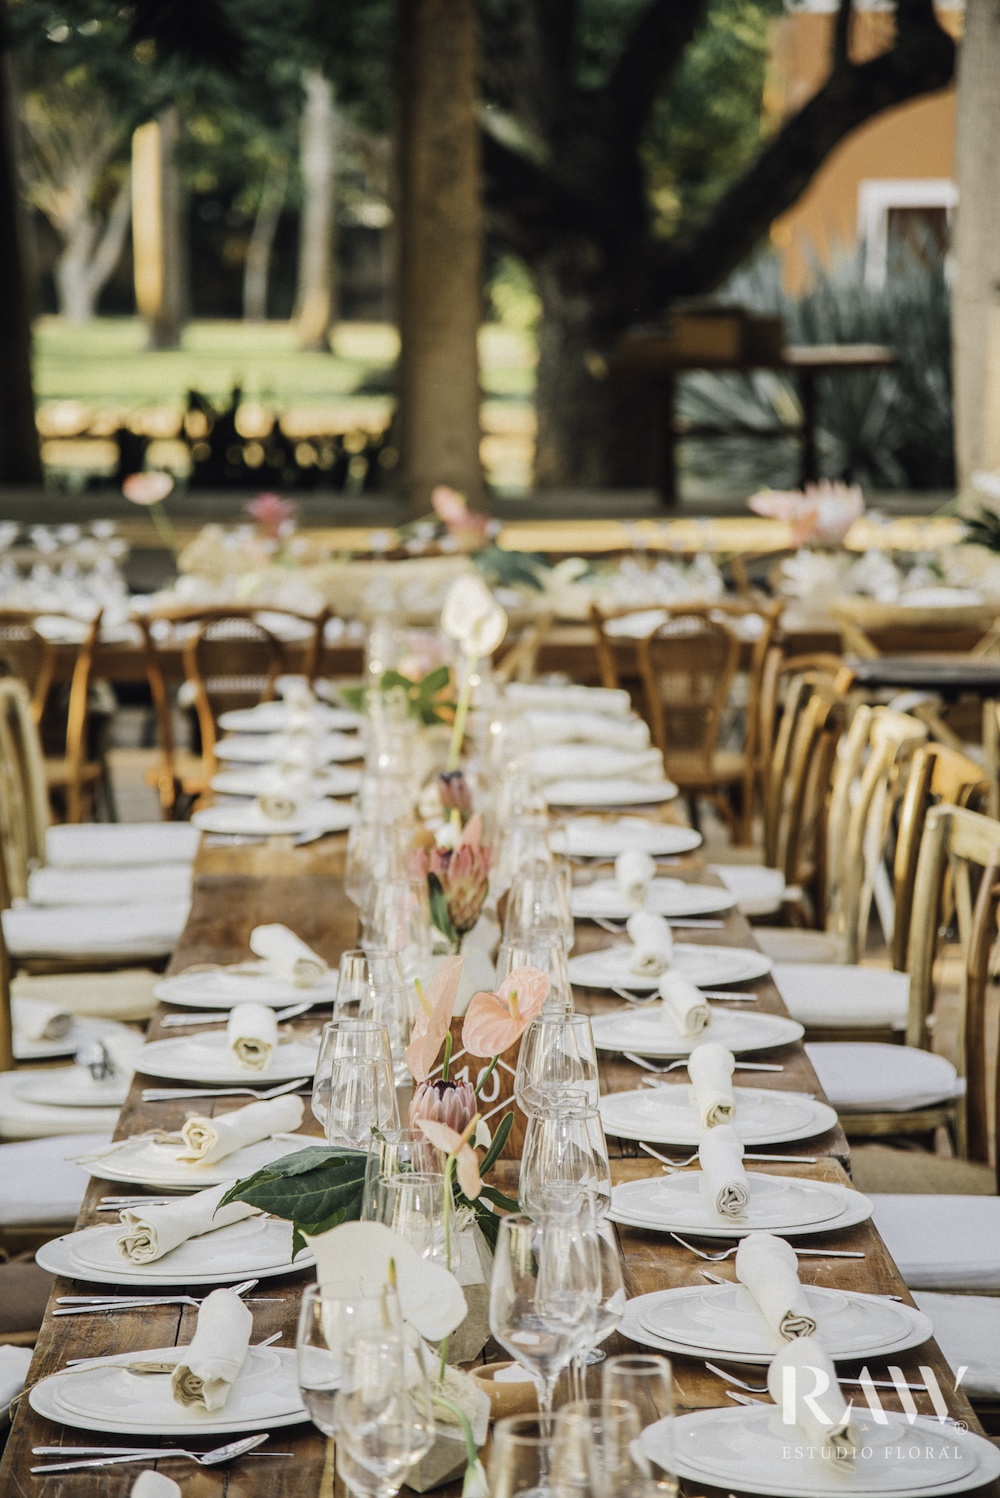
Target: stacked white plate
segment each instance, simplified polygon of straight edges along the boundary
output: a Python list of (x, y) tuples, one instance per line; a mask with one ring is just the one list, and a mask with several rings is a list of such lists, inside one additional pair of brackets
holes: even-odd
[(701, 834), (690, 828), (657, 823), (637, 817), (620, 817), (613, 819), (594, 817), (570, 818), (561, 828), (554, 829), (549, 838), (553, 851), (575, 857), (614, 860), (622, 852), (635, 849), (660, 857), (676, 856), (696, 849), (702, 842)]
[[(687, 1286), (643, 1295), (628, 1301), (618, 1332), (632, 1340), (675, 1354), (766, 1366), (786, 1343), (766, 1320), (749, 1291), (741, 1284)], [(825, 1351), (836, 1361), (882, 1358), (928, 1341), (933, 1335), (931, 1319), (913, 1307), (881, 1297), (806, 1285), (804, 1293)]]
[[(281, 734), (244, 734), (221, 738), (215, 749), (218, 759), (247, 764), (272, 764), (294, 756), (295, 742), (294, 737)], [(330, 732), (308, 747), (315, 763), (322, 765), (357, 760), (363, 757), (364, 750), (360, 737)]]
[(262, 961), (253, 971), (250, 962), (237, 967), (184, 972), (163, 980), (154, 987), (154, 994), (159, 1000), (181, 1006), (213, 1010), (228, 1008), (241, 1003), (255, 1002), (278, 1008), (309, 1000), (333, 1003), (336, 996), (338, 974), (331, 970), (325, 980), (314, 987), (303, 987), (271, 973)]
[[(221, 770), (210, 782), (211, 789), (219, 795), (252, 797), (282, 793), (285, 781), (284, 773), (275, 766), (263, 765)], [(331, 766), (314, 774), (311, 780), (311, 793), (315, 798), (353, 796), (360, 790), (362, 770), (335, 766)]]
[(307, 1041), (282, 1037), (270, 1055), (268, 1064), (264, 1069), (252, 1070), (239, 1065), (223, 1031), (215, 1033), (202, 1032), (188, 1036), (172, 1037), (147, 1043), (136, 1057), (136, 1071), (145, 1075), (215, 1086), (264, 1086), (313, 1075), (318, 1055), (318, 1041)]
[[(621, 1138), (696, 1147), (704, 1133), (694, 1102), (694, 1088), (685, 1083), (665, 1083), (660, 1086), (610, 1094), (600, 1098), (599, 1107), (605, 1132)], [(838, 1123), (834, 1108), (805, 1094), (764, 1089), (736, 1087), (733, 1092), (736, 1103), (735, 1128), (746, 1147), (784, 1143), (809, 1138), (825, 1132)]]
[(611, 1052), (632, 1052), (654, 1058), (679, 1059), (689, 1055), (696, 1045), (710, 1040), (717, 1041), (735, 1054), (779, 1047), (801, 1039), (804, 1033), (803, 1025), (783, 1016), (742, 1012), (718, 1005), (710, 1006), (710, 1024), (695, 1038), (682, 1034), (661, 1002), (641, 1007), (617, 1009), (590, 1017), (596, 1048)]
[(88, 1156), (81, 1162), (92, 1176), (168, 1192), (194, 1192), (247, 1177), (277, 1160), (317, 1142), (314, 1136), (282, 1134), (242, 1148), (211, 1164), (181, 1161), (176, 1157), (183, 1146), (141, 1136), (114, 1143), (98, 1156)]
[(703, 1172), (694, 1170), (677, 1174), (622, 1183), (612, 1188), (611, 1218), (622, 1225), (715, 1238), (735, 1238), (758, 1230), (786, 1237), (840, 1230), (867, 1220), (872, 1214), (875, 1205), (861, 1193), (838, 1184), (795, 1177), (780, 1177), (754, 1171), (748, 1173), (750, 1199), (745, 1215), (737, 1219), (719, 1215), (703, 1188)]
[(545, 798), (550, 805), (565, 806), (624, 806), (662, 803), (674, 799), (679, 794), (678, 787), (670, 781), (643, 781), (626, 779), (600, 780), (579, 778), (555, 781), (546, 784), (544, 788)]
[(120, 1254), (116, 1242), (123, 1230), (119, 1223), (85, 1229), (50, 1241), (37, 1251), (36, 1260), (47, 1272), (92, 1282), (125, 1287), (130, 1295), (164, 1286), (234, 1284), (249, 1278), (270, 1278), (315, 1265), (314, 1255), (305, 1249), (292, 1261), (292, 1223), (267, 1216), (254, 1216), (188, 1240), (151, 1264), (134, 1265)]
[(855, 1409), (851, 1419), (862, 1446), (851, 1463), (829, 1461), (798, 1426), (783, 1423), (781, 1409), (767, 1405), (705, 1410), (650, 1425), (641, 1435), (642, 1449), (652, 1461), (697, 1484), (786, 1498), (890, 1498), (932, 1498), (983, 1486), (1000, 1476), (1000, 1452), (990, 1442), (960, 1426), (920, 1415), (911, 1422), (890, 1412), (880, 1424), (870, 1411)]
[[(671, 967), (700, 987), (720, 987), (728, 984), (753, 981), (770, 973), (772, 961), (758, 950), (674, 942)], [(624, 988), (647, 993), (658, 988), (659, 978), (632, 972), (630, 966), (634, 950), (630, 942), (571, 957), (568, 965), (569, 979), (574, 985), (605, 989)]]
[(266, 815), (257, 803), (240, 801), (217, 804), (195, 812), (191, 819), (193, 825), (203, 832), (226, 835), (268, 836), (295, 835), (314, 831), (334, 832), (346, 830), (355, 820), (354, 807), (344, 802), (325, 799), (302, 804), (289, 817), (277, 818)]
[[(650, 885), (642, 909), (672, 918), (718, 913), (730, 910), (736, 902), (734, 896), (724, 887), (696, 885), (675, 878), (655, 879)], [(576, 919), (594, 919), (625, 920), (637, 909), (626, 897), (614, 879), (602, 879), (591, 884), (574, 887), (572, 893), (572, 913)]]
[(33, 1040), (20, 1035), (15, 1028), (13, 1048), (15, 1059), (19, 1061), (31, 1061), (72, 1056), (86, 1043), (98, 1041), (111, 1034), (134, 1034), (125, 1026), (108, 1019), (73, 1016), (64, 1034), (53, 1040)]
[[(259, 704), (253, 708), (230, 710), (219, 717), (219, 725), (225, 732), (242, 733), (284, 733), (302, 724), (302, 712), (283, 701), (272, 701)], [(359, 729), (364, 723), (363, 715), (347, 709), (338, 708), (322, 703), (315, 703), (308, 711), (307, 725), (311, 730), (327, 732)]]

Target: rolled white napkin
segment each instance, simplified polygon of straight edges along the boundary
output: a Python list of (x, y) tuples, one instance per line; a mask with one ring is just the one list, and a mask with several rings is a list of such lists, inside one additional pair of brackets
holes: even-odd
[(794, 1250), (784, 1239), (767, 1233), (749, 1233), (740, 1243), (735, 1258), (736, 1277), (749, 1291), (769, 1325), (787, 1340), (812, 1336), (816, 1329), (816, 1322), (810, 1311), (805, 1291), (799, 1280), (798, 1260)]
[(274, 974), (303, 987), (314, 987), (322, 981), (328, 972), (327, 965), (319, 955), (287, 927), (281, 924), (270, 924), (255, 927), (250, 934), (249, 945), (255, 955), (265, 960)]
[(707, 1001), (699, 989), (683, 974), (667, 971), (659, 979), (658, 991), (663, 1002), (665, 1017), (674, 1024), (683, 1036), (692, 1039), (702, 1034), (711, 1021), (711, 1011)]
[(615, 862), (615, 880), (620, 893), (633, 908), (640, 909), (644, 905), (656, 873), (656, 863), (649, 854), (639, 849), (630, 849), (618, 855)]
[(304, 1111), (303, 1101), (299, 1096), (287, 1095), (272, 1100), (256, 1102), (214, 1118), (195, 1115), (188, 1118), (181, 1131), (186, 1148), (177, 1156), (178, 1160), (209, 1164), (217, 1162), (239, 1149), (271, 1137), (275, 1134), (293, 1132), (301, 1123)]
[(126, 1231), (117, 1239), (117, 1247), (123, 1258), (135, 1264), (144, 1264), (156, 1261), (190, 1238), (198, 1237), (257, 1213), (258, 1209), (242, 1202), (234, 1203), (220, 1209), (218, 1205), (231, 1183), (223, 1184), (164, 1205), (122, 1210), (119, 1217)]
[(183, 1406), (200, 1406), (210, 1411), (221, 1409), (225, 1404), (246, 1360), (253, 1323), (250, 1311), (241, 1299), (230, 1289), (214, 1290), (203, 1302), (199, 1310), (195, 1333), (190, 1344), (184, 1349), (171, 1377), (172, 1397)]
[(634, 751), (641, 751), (649, 748), (650, 738), (648, 724), (636, 717), (617, 718), (604, 713), (588, 711), (565, 712), (553, 711), (528, 711), (521, 718), (528, 742), (538, 746), (575, 742), (598, 744)]
[(743, 1166), (744, 1146), (735, 1128), (729, 1123), (708, 1130), (699, 1143), (699, 1157), (702, 1173), (702, 1188), (714, 1210), (722, 1217), (732, 1220), (744, 1217), (750, 1201), (749, 1181)]
[(694, 1105), (698, 1113), (702, 1129), (710, 1129), (734, 1123), (736, 1112), (736, 1105), (732, 1083), (735, 1061), (733, 1053), (717, 1042), (707, 1041), (694, 1047), (688, 1059), (688, 1073), (692, 1089)]
[(257, 805), (263, 816), (272, 821), (280, 822), (285, 821), (291, 821), (295, 816), (299, 808), (299, 803), (292, 795), (285, 795), (279, 792), (261, 794), (257, 799)]
[(246, 1003), (232, 1007), (227, 1025), (227, 1042), (239, 1065), (247, 1070), (262, 1071), (267, 1069), (271, 1055), (278, 1042), (278, 1025), (274, 1010), (268, 1006), (257, 1003)]
[(570, 778), (602, 780), (615, 780), (623, 778), (652, 782), (663, 779), (663, 764), (661, 752), (654, 748), (638, 751), (626, 750), (598, 744), (561, 744), (534, 749), (531, 758), (531, 766), (534, 774), (545, 783)]
[(594, 712), (620, 717), (631, 713), (632, 705), (628, 692), (623, 689), (597, 688), (562, 682), (546, 682), (526, 683), (510, 682), (505, 689), (504, 705), (516, 712), (536, 711), (571, 712)]
[(840, 1389), (833, 1363), (815, 1336), (796, 1338), (781, 1349), (770, 1364), (767, 1380), (768, 1389), (787, 1423), (797, 1425), (812, 1445), (820, 1447), (825, 1458), (839, 1464), (852, 1460), (858, 1448), (858, 1437), (851, 1424), (851, 1410)]
[(178, 1484), (163, 1474), (150, 1470), (141, 1473), (132, 1486), (130, 1498), (181, 1498), (181, 1490)]
[(14, 998), (11, 1002), (13, 1026), (19, 1037), (27, 1041), (42, 1043), (59, 1040), (67, 1034), (72, 1024), (72, 1016), (56, 1004), (36, 999)]
[(633, 945), (629, 963), (629, 971), (639, 975), (658, 977), (669, 967), (673, 952), (672, 932), (666, 920), (661, 915), (639, 910), (627, 920), (626, 931)]

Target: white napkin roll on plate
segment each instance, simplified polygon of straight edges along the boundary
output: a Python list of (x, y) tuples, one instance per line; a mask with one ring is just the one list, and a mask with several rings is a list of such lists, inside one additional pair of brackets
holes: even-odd
[(629, 971), (639, 975), (657, 977), (669, 967), (673, 953), (673, 939), (670, 927), (662, 916), (646, 911), (638, 911), (627, 920), (626, 931), (633, 945), (629, 963)]
[(298, 810), (298, 803), (294, 797), (276, 792), (263, 794), (257, 797), (257, 806), (264, 817), (274, 822), (291, 821)]
[(651, 884), (656, 874), (656, 863), (649, 854), (639, 849), (630, 849), (620, 853), (615, 862), (615, 880), (619, 891), (632, 907), (640, 910), (647, 898)]
[(48, 1042), (57, 1041), (67, 1034), (72, 1024), (72, 1016), (55, 1004), (36, 999), (13, 998), (11, 1002), (13, 1026), (19, 1037), (30, 1042)]
[(131, 1489), (130, 1498), (181, 1498), (181, 1490), (177, 1483), (163, 1474), (147, 1469), (139, 1475)]
[(711, 1206), (719, 1216), (733, 1221), (745, 1217), (750, 1200), (749, 1181), (743, 1166), (744, 1146), (735, 1128), (729, 1123), (708, 1130), (699, 1144), (699, 1157), (703, 1175), (702, 1186)]
[(212, 1412), (223, 1408), (246, 1360), (253, 1323), (251, 1312), (244, 1303), (232, 1290), (221, 1288), (212, 1292), (203, 1302), (199, 1310), (195, 1333), (190, 1344), (181, 1351), (181, 1358), (171, 1375), (171, 1389), (174, 1400), (184, 1406), (200, 1406)]
[(312, 987), (322, 982), (328, 971), (326, 962), (287, 927), (281, 924), (269, 924), (255, 927), (250, 934), (249, 945), (255, 955), (265, 960), (273, 973), (303, 987)]
[(268, 1006), (256, 1003), (247, 1003), (233, 1006), (227, 1024), (227, 1042), (239, 1065), (246, 1070), (259, 1072), (267, 1069), (271, 1055), (278, 1042), (278, 1025), (274, 1010)]
[(850, 1410), (840, 1389), (833, 1363), (814, 1335), (795, 1339), (782, 1348), (770, 1364), (767, 1380), (768, 1390), (786, 1420), (790, 1417), (812, 1445), (821, 1448), (823, 1458), (838, 1464), (852, 1460), (858, 1448), (858, 1438), (850, 1422)]
[(186, 1148), (176, 1159), (211, 1165), (242, 1148), (269, 1138), (275, 1134), (294, 1132), (302, 1122), (304, 1109), (302, 1097), (286, 1095), (275, 1099), (256, 1102), (216, 1117), (193, 1116), (188, 1118), (181, 1131)]
[(664, 1017), (677, 1028), (681, 1035), (693, 1039), (703, 1033), (711, 1020), (711, 1010), (701, 991), (684, 974), (667, 971), (660, 978), (658, 988), (664, 1007)]
[(693, 1100), (702, 1128), (709, 1129), (733, 1123), (737, 1114), (732, 1082), (735, 1060), (733, 1053), (717, 1042), (707, 1041), (694, 1047), (688, 1059), (688, 1072), (693, 1094)]
[(741, 1240), (735, 1259), (736, 1277), (749, 1291), (769, 1325), (787, 1340), (812, 1336), (816, 1329), (816, 1322), (810, 1311), (805, 1291), (800, 1282), (797, 1256), (794, 1250), (784, 1239), (767, 1233), (758, 1232), (749, 1234)]
[(231, 1183), (225, 1183), (165, 1205), (122, 1210), (119, 1217), (125, 1231), (117, 1240), (117, 1246), (123, 1258), (135, 1264), (151, 1263), (163, 1257), (182, 1243), (255, 1214), (260, 1210), (240, 1201), (219, 1209), (218, 1205)]

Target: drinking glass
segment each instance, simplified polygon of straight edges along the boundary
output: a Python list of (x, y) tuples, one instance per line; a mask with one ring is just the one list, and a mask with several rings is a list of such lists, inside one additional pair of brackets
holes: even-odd
[(373, 1187), (372, 1220), (381, 1222), (397, 1234), (425, 1259), (443, 1258), (445, 1250), (444, 1217), (444, 1176), (438, 1171), (402, 1172), (376, 1176)]
[(552, 1015), (543, 1013), (531, 1022), (521, 1038), (514, 1088), (515, 1097), (523, 1111), (530, 1112), (544, 1100), (569, 1089), (584, 1093), (590, 1103), (596, 1106), (600, 1093), (596, 1052), (590, 1018), (585, 1014)]
[(432, 1447), (435, 1431), (431, 1389), (424, 1346), (412, 1329), (400, 1322), (395, 1329), (359, 1335), (344, 1352), (342, 1382), (334, 1403), (334, 1434), (357, 1469), (359, 1479), (370, 1473), (371, 1487), (365, 1484), (365, 1491), (384, 1498), (397, 1493), (415, 1463)]
[(350, 829), (345, 857), (344, 891), (361, 912), (366, 909), (379, 882), (404, 855), (411, 831), (409, 823), (398, 818), (398, 802), (391, 800), (388, 805), (379, 799), (374, 811), (360, 815)]
[(598, 1297), (599, 1269), (593, 1233), (587, 1231), (576, 1214), (568, 1213), (537, 1222), (521, 1214), (507, 1216), (500, 1221), (491, 1281), (489, 1322), (492, 1334), (517, 1362), (527, 1369), (535, 1382), (542, 1415), (551, 1414), (554, 1389), (559, 1376), (580, 1346), (591, 1339), (594, 1306)]
[(597, 1225), (595, 1221), (596, 1243), (600, 1274), (598, 1297), (594, 1306), (594, 1318), (592, 1342), (590, 1346), (579, 1351), (573, 1361), (573, 1377), (575, 1397), (583, 1398), (585, 1394), (585, 1371), (587, 1366), (595, 1366), (603, 1362), (607, 1355), (599, 1344), (617, 1328), (622, 1318), (627, 1300), (620, 1256), (613, 1230), (605, 1223)]
[(508, 943), (505, 939), (499, 947), (496, 968), (496, 977), (498, 985), (514, 970), (524, 967), (535, 967), (550, 977), (550, 990), (545, 1003), (543, 1012), (547, 1014), (565, 1014), (573, 1012), (573, 1000), (565, 948), (561, 940), (553, 937), (540, 937), (526, 943)]
[(496, 816), (498, 843), (496, 863), (491, 878), (491, 886), (496, 897), (509, 888), (514, 878), (521, 869), (536, 863), (549, 864), (553, 861), (547, 834), (547, 816), (543, 811), (504, 816), (498, 805)]
[(637, 1410), (630, 1403), (620, 1400), (575, 1400), (558, 1411), (553, 1457), (555, 1470), (565, 1484), (571, 1483), (574, 1494), (589, 1490), (595, 1494), (646, 1498), (654, 1492), (645, 1460), (635, 1447), (642, 1429)]
[(355, 1018), (336, 1018), (323, 1026), (315, 1072), (311, 1103), (312, 1111), (318, 1122), (325, 1128), (330, 1106), (331, 1075), (334, 1062), (338, 1057), (368, 1057), (392, 1064), (391, 1044), (388, 1030), (384, 1024)]
[(554, 1417), (547, 1415), (525, 1415), (507, 1416), (494, 1424), (488, 1472), (490, 1498), (533, 1498), (549, 1491), (554, 1435)]
[(351, 1292), (322, 1294), (319, 1285), (306, 1286), (301, 1303), (296, 1339), (297, 1378), (304, 1405), (314, 1423), (327, 1437), (334, 1434), (334, 1403), (343, 1375), (344, 1351), (359, 1334), (393, 1331), (402, 1323), (395, 1288), (388, 1286), (373, 1294)]
[(365, 1012), (372, 1007), (374, 993), (381, 988), (389, 988), (403, 980), (403, 970), (397, 953), (386, 946), (370, 943), (364, 947), (346, 950), (340, 957), (335, 1013), (336, 1018), (372, 1019), (372, 1014)]
[(345, 1055), (334, 1055), (332, 1060), (328, 1109), (324, 1125), (327, 1143), (362, 1149), (369, 1144), (373, 1131), (398, 1128), (400, 1124), (392, 1062), (384, 1057)]
[(632, 1405), (637, 1411), (641, 1430), (660, 1421), (664, 1461), (655, 1463), (645, 1459), (651, 1475), (653, 1492), (666, 1498), (677, 1493), (677, 1481), (673, 1473), (673, 1405), (672, 1372), (670, 1361), (662, 1355), (646, 1354), (626, 1354), (608, 1358), (604, 1366), (602, 1381), (602, 1399), (606, 1401), (623, 1401)]
[(520, 1177), (520, 1199), (522, 1207), (530, 1216), (542, 1218), (549, 1211), (554, 1197), (560, 1200), (575, 1196), (578, 1201), (588, 1199), (592, 1204), (596, 1220), (602, 1221), (610, 1207), (611, 1187), (610, 1166), (606, 1142), (598, 1108), (590, 1103), (584, 1093), (567, 1090), (552, 1098), (541, 1101), (529, 1114), (522, 1154)]
[(420, 1130), (399, 1129), (383, 1131), (373, 1139), (367, 1159), (361, 1218), (369, 1221), (376, 1215), (377, 1187), (381, 1178), (404, 1174), (440, 1174), (441, 1155)]
[(504, 941), (510, 945), (527, 945), (537, 941), (558, 941), (567, 952), (572, 948), (575, 936), (573, 919), (567, 897), (565, 884), (554, 865), (541, 863), (536, 860), (521, 868), (513, 877), (508, 893), (503, 933)]
[(364, 943), (366, 950), (372, 943), (405, 958), (409, 966), (424, 964), (430, 956), (431, 949), (429, 900), (426, 879), (411, 875), (404, 867), (397, 867), (374, 887), (364, 913)]

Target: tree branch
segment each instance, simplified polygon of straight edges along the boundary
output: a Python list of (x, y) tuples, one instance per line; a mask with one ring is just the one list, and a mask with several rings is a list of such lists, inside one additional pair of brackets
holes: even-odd
[(623, 134), (627, 134), (637, 146), (641, 140), (654, 105), (664, 85), (682, 58), (707, 9), (707, 0), (650, 0), (626, 41), (604, 90), (609, 107), (609, 114)]
[(505, 144), (487, 130), (481, 133), (485, 204), (491, 227), (507, 245), (530, 263), (546, 251), (564, 244), (576, 235), (594, 232), (590, 206), (572, 195), (540, 165)]
[(727, 277), (765, 235), (774, 219), (796, 202), (831, 151), (853, 130), (881, 111), (948, 84), (954, 74), (955, 46), (950, 36), (937, 24), (931, 0), (897, 0), (897, 41), (891, 50), (869, 61), (836, 69), (822, 88), (782, 129), (741, 179), (730, 187), (702, 225), (682, 242), (658, 242), (650, 256), (652, 281), (667, 297), (711, 291)]

